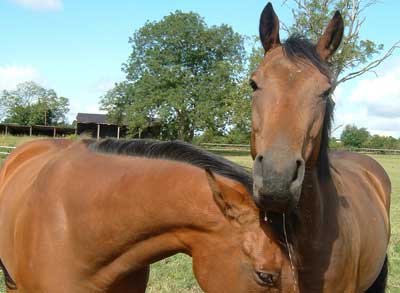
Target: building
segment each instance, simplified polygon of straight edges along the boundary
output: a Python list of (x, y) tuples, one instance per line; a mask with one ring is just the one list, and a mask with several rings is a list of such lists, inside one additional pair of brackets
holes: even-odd
[(23, 135), (31, 136), (34, 135), (39, 136), (62, 137), (75, 134), (76, 131), (75, 128), (69, 127), (55, 126), (33, 125), (21, 125), (9, 123), (0, 124), (0, 134), (9, 135), (16, 135), (14, 136)]
[[(127, 136), (127, 126), (121, 126), (107, 122), (107, 115), (103, 114), (82, 113), (78, 113), (76, 119), (76, 134), (81, 135), (85, 135), (90, 136), (97, 139), (109, 137), (115, 137), (118, 139)], [(160, 135), (160, 123), (156, 121), (150, 122), (150, 126), (141, 131), (135, 138), (158, 138)]]

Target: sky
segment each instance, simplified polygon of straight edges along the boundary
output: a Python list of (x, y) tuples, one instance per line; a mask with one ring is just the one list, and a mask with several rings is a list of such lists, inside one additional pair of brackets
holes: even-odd
[[(100, 1), (84, 0), (0, 0), (0, 90), (6, 89), (11, 90), (19, 83), (32, 80), (47, 88), (52, 88), (60, 95), (70, 99), (71, 109), (68, 117), (71, 122), (78, 112), (100, 113), (99, 106), (99, 98), (117, 82), (125, 79), (120, 65), (127, 60), (131, 51), (128, 38), (148, 20), (156, 21), (176, 10), (197, 12), (203, 17), (208, 25), (228, 24), (238, 33), (249, 36), (258, 34), (259, 16), (267, 1), (253, 0), (153, 0), (149, 1), (127, 0)], [(391, 135), (400, 138), (400, 50), (398, 50), (373, 74), (368, 74), (344, 84), (335, 91), (336, 108), (335, 117), (335, 125), (355, 124), (359, 127), (366, 127), (372, 134)], [(397, 13), (400, 9), (400, 0), (382, 0), (364, 13), (366, 19), (361, 32), (361, 37), (383, 44), (387, 49), (399, 39), (400, 18)], [(290, 8), (281, 1), (272, 1), (275, 10), (281, 21), (287, 24), (292, 22)], [(332, 135), (338, 137), (343, 128), (339, 128)]]

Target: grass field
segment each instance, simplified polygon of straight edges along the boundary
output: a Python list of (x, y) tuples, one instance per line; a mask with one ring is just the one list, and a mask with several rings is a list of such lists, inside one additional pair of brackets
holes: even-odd
[[(202, 292), (192, 274), (190, 257), (180, 254), (151, 265), (151, 274), (147, 292), (156, 293), (164, 293), (168, 292), (179, 293), (189, 293)], [(396, 293), (400, 293), (400, 156), (374, 155), (373, 157), (383, 166), (391, 178), (392, 184), (392, 194), (391, 217), (392, 233), (389, 251), (389, 279), (387, 292)], [(246, 167), (250, 168), (252, 162), (250, 156), (242, 153), (220, 153), (229, 159)], [(25, 137), (20, 138), (0, 136), (0, 145), (18, 145), (23, 141), (30, 140)], [(0, 276), (0, 293), (5, 293), (5, 289), (2, 280), (2, 276)]]

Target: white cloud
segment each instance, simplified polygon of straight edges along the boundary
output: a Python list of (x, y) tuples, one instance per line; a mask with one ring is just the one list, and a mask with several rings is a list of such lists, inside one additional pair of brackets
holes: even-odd
[(21, 66), (15, 65), (9, 66), (0, 66), (0, 90), (12, 90), (16, 88), (17, 84), (27, 81), (34, 81), (39, 83), (43, 83), (43, 80), (38, 71), (34, 67), (25, 65)]
[(34, 10), (41, 11), (58, 11), (63, 9), (63, 4), (61, 0), (11, 0), (11, 1), (20, 6)]
[(360, 127), (366, 127), (372, 134), (389, 135), (396, 137), (400, 137), (400, 63), (396, 63), (391, 68), (387, 68), (386, 71), (377, 77), (363, 79), (357, 82), (352, 90), (346, 93), (343, 88), (339, 88), (336, 94), (337, 109), (336, 114), (336, 125), (343, 124), (354, 124)]
[(373, 79), (366, 79), (359, 82), (356, 89), (352, 93), (349, 99), (351, 103), (360, 103), (366, 106), (368, 110), (368, 114), (371, 116), (380, 117), (400, 117), (400, 66), (399, 66), (380, 77)]

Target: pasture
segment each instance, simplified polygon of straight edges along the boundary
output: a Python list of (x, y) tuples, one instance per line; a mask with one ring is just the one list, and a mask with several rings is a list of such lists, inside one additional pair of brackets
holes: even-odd
[[(388, 173), (392, 182), (392, 197), (391, 214), (392, 234), (391, 243), (389, 251), (389, 279), (387, 292), (400, 292), (400, 197), (400, 156), (390, 155), (372, 155), (385, 169)], [(193, 276), (191, 268), (191, 261), (189, 257), (184, 255), (176, 255), (152, 265), (151, 275), (149, 285), (147, 292), (155, 293), (156, 292), (183, 292), (187, 293), (192, 292), (202, 292), (198, 286)], [(246, 167), (250, 168), (252, 163), (250, 156), (247, 154), (237, 152), (219, 152), (225, 157)], [(10, 137), (0, 136), (0, 145), (6, 145), (15, 146), (30, 139), (29, 137)], [(6, 293), (5, 288), (2, 274), (0, 277), (0, 293)], [(0, 162), (5, 158), (0, 157)]]

